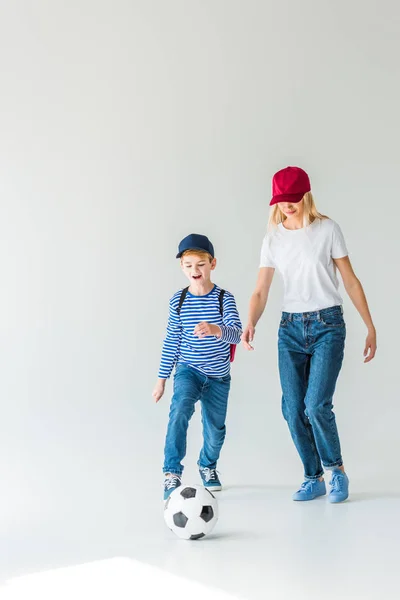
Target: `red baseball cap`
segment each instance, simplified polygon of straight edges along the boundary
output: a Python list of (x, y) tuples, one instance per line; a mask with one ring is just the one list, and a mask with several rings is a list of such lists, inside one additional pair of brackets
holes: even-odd
[(311, 190), (311, 186), (309, 178), (306, 172), (302, 169), (298, 167), (290, 167), (290, 166), (277, 172), (274, 176), (272, 182), (272, 192), (273, 196), (270, 202), (270, 206), (283, 202), (297, 203), (301, 201), (304, 195)]

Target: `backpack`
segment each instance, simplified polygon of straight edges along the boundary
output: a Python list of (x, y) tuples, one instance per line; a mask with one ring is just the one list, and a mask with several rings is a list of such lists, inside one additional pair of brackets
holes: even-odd
[[(178, 316), (180, 315), (181, 309), (187, 294), (189, 287), (187, 287), (182, 290), (177, 309)], [(219, 296), (219, 305), (221, 317), (223, 316), (223, 298), (226, 291), (221, 288)], [(234, 361), (236, 349), (236, 344), (230, 344), (230, 362)]]

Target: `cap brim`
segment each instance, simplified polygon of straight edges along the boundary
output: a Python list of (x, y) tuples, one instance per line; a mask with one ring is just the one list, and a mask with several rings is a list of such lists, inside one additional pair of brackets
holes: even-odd
[(301, 201), (304, 196), (306, 192), (302, 193), (292, 194), (285, 194), (277, 195), (272, 198), (270, 202), (270, 206), (272, 206), (276, 204), (284, 202), (293, 203), (297, 203)]
[(191, 250), (204, 252), (205, 253), (210, 254), (210, 255), (213, 259), (214, 257), (209, 251), (199, 247), (192, 247), (184, 250), (176, 255), (176, 259), (181, 258), (184, 253)]

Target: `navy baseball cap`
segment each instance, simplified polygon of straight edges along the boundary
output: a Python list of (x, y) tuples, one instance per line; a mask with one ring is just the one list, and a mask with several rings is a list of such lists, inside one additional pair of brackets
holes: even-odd
[(178, 252), (176, 258), (180, 258), (185, 251), (190, 250), (197, 250), (206, 252), (210, 254), (213, 259), (214, 257), (214, 248), (211, 242), (206, 236), (198, 234), (190, 234), (181, 241), (179, 245)]

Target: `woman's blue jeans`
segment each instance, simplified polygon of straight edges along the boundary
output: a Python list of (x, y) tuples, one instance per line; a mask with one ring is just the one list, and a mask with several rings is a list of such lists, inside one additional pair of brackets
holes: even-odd
[(312, 481), (323, 476), (323, 467), (330, 469), (343, 465), (340, 444), (333, 407), (333, 397), (337, 380), (343, 361), (346, 330), (341, 307), (337, 306), (316, 312), (306, 313), (283, 313), (280, 325), (278, 341), (280, 378), (283, 395), (282, 400), (282, 410), (293, 440), (304, 466), (305, 478)]

